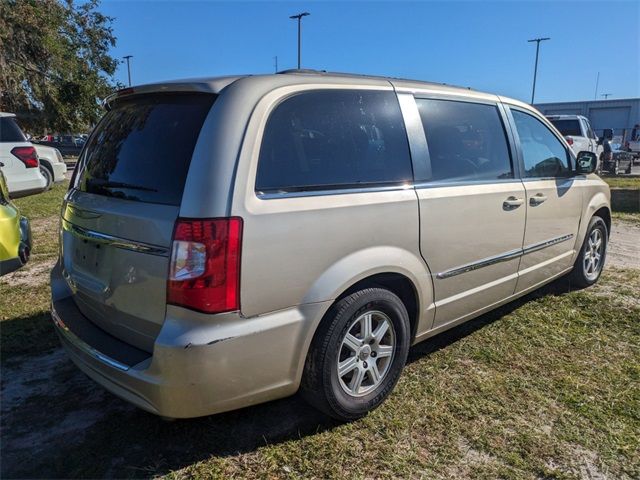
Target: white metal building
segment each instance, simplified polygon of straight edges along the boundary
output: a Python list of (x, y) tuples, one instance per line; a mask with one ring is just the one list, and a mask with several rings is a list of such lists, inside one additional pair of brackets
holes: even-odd
[(640, 98), (629, 98), (625, 99), (615, 99), (569, 102), (548, 103), (536, 104), (535, 107), (545, 115), (572, 114), (582, 115), (588, 118), (594, 130), (599, 137), (604, 129), (610, 128), (614, 130), (614, 136), (621, 136), (625, 141), (630, 139), (631, 132), (634, 126), (640, 123)]

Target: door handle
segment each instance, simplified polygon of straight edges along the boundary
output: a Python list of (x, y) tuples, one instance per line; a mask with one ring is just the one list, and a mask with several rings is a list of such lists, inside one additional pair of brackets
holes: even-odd
[(503, 208), (507, 210), (514, 209), (520, 206), (524, 203), (524, 199), (518, 198), (514, 196), (509, 196), (503, 203)]
[(539, 193), (534, 196), (530, 198), (530, 205), (533, 206), (539, 205), (545, 201), (547, 200), (547, 196), (541, 193)]

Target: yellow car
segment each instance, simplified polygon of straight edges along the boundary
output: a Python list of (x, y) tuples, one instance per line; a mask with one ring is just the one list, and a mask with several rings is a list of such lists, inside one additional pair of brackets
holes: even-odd
[(0, 171), (0, 276), (11, 272), (21, 267), (28, 261), (31, 249), (31, 233), (29, 221), (26, 217), (21, 216), (18, 209), (10, 200), (7, 185), (2, 171)]

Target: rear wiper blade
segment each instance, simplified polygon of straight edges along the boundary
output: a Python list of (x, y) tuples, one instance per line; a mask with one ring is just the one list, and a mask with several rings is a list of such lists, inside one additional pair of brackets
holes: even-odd
[(146, 191), (153, 192), (157, 192), (157, 190), (152, 188), (134, 184), (130, 184), (125, 182), (105, 181), (88, 179), (87, 182), (88, 186), (92, 186), (100, 188), (124, 188), (128, 189)]

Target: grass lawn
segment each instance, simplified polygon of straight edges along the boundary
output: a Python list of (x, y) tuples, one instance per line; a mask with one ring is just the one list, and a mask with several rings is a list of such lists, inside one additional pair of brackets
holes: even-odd
[(640, 189), (640, 177), (637, 176), (633, 177), (621, 176), (611, 177), (603, 176), (602, 179), (612, 188), (636, 188)]
[[(35, 425), (27, 447), (13, 461), (12, 476), (118, 477), (219, 478), (328, 478), (405, 477), (486, 479), (503, 478), (611, 478), (640, 478), (640, 276), (637, 270), (609, 269), (595, 288), (572, 292), (563, 280), (523, 299), (412, 348), (405, 372), (388, 402), (364, 419), (341, 425), (312, 410), (296, 397), (212, 417), (167, 423), (124, 404), (108, 394), (102, 404), (105, 413), (80, 427), (82, 433), (53, 438), (37, 434), (53, 425), (68, 424), (100, 388), (89, 382), (76, 392), (61, 394), (52, 389), (40, 398), (24, 398), (24, 407), (3, 414), (2, 448), (6, 448), (5, 436), (15, 434), (5, 425)], [(48, 286), (0, 283), (0, 333), (3, 370), (12, 371), (30, 359), (59, 349), (48, 316)], [(38, 229), (34, 261), (47, 265), (55, 251), (58, 207), (65, 190), (61, 185), (49, 193), (16, 201)], [(30, 411), (47, 419), (41, 424), (31, 418)], [(638, 221), (639, 215), (629, 215), (623, 221)], [(81, 376), (73, 367), (68, 375)]]

